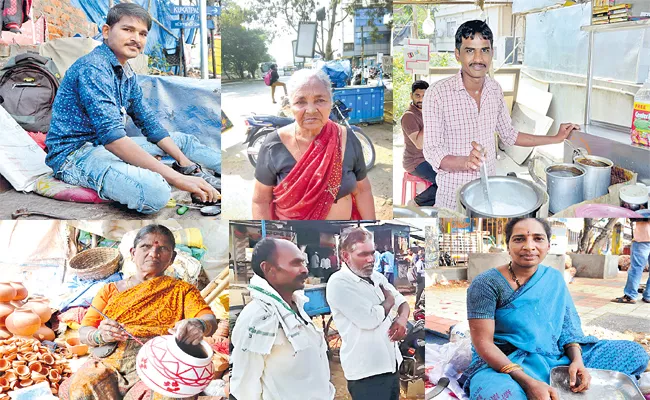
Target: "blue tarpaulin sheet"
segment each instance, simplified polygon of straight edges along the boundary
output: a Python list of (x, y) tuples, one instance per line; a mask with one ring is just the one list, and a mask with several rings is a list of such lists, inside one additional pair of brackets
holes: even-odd
[(346, 87), (347, 81), (351, 75), (351, 66), (349, 60), (344, 60), (342, 61), (331, 61), (319, 63), (316, 67), (321, 69), (328, 75), (334, 86), (334, 87), (339, 88)]
[[(145, 48), (145, 54), (150, 55), (160, 55), (160, 48), (171, 50), (176, 49), (177, 45), (177, 39), (180, 35), (180, 29), (171, 29), (171, 21), (179, 19), (179, 16), (170, 13), (171, 4), (166, 0), (131, 0), (130, 2), (139, 4), (149, 11), (150, 15), (157, 20), (176, 36), (176, 38), (161, 28), (157, 23), (153, 23), (147, 39), (147, 44)], [(101, 28), (105, 23), (108, 10), (108, 0), (99, 1), (97, 0), (70, 0), (74, 6), (83, 10), (89, 21), (95, 23), (99, 28), (101, 37)], [(185, 33), (187, 37), (186, 43), (192, 43), (196, 29), (186, 29)], [(117, 4), (121, 1), (117, 0), (113, 3)]]
[[(220, 80), (205, 80), (173, 76), (160, 76), (138, 75), (137, 79), (143, 91), (143, 96), (146, 102), (152, 109), (163, 126), (169, 131), (177, 131), (196, 136), (201, 143), (220, 150), (221, 112), (220, 104), (221, 94), (221, 85)], [(130, 120), (126, 128), (129, 136), (140, 136), (140, 131)]]

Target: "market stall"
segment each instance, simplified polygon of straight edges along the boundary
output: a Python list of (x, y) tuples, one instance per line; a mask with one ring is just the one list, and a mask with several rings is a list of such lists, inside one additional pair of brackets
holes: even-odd
[[(487, 21), (494, 35), (493, 56), (488, 74), (501, 85), (515, 131), (537, 136), (552, 136), (560, 129), (560, 123), (576, 123), (580, 125), (564, 142), (534, 147), (507, 146), (499, 139), (496, 151), (496, 174), (483, 181), (477, 177), (457, 188), (455, 205), (446, 208), (410, 207), (399, 210), (399, 216), (463, 216), (491, 218), (525, 216), (550, 217), (640, 217), (648, 212), (648, 185), (650, 181), (650, 148), (647, 144), (647, 123), (648, 83), (642, 85), (648, 76), (647, 51), (642, 40), (630, 39), (635, 32), (645, 39), (650, 31), (647, 2), (614, 2), (560, 3), (553, 1), (522, 0), (481, 2), (472, 7), (469, 2), (444, 1), (434, 2), (410, 0), (396, 2), (397, 11), (411, 17), (399, 31), (402, 39), (394, 45), (403, 47), (405, 61), (395, 67), (405, 69), (407, 83), (420, 78), (432, 84), (457, 73), (460, 68), (454, 59), (454, 31), (461, 23), (471, 20)], [(499, 193), (486, 202), (484, 192)], [(421, 22), (423, 9), (428, 18)], [(548, 57), (549, 53), (564, 56)]]

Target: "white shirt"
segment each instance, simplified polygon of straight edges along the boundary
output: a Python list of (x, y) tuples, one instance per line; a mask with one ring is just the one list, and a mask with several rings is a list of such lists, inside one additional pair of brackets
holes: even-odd
[(231, 338), (234, 348), (231, 357), (233, 367), (231, 375), (231, 393), (239, 400), (332, 400), (335, 396), (335, 388), (330, 382), (330, 371), (327, 356), (327, 348), (322, 330), (314, 326), (303, 308), (299, 307), (300, 315), (309, 323), (301, 327), (310, 338), (313, 345), (302, 351), (295, 353), (282, 328), (278, 327), (277, 336), (270, 353), (266, 355), (249, 351), (244, 351), (241, 344), (246, 336), (253, 320), (265, 312), (257, 301), (253, 300), (242, 311), (237, 319)]
[(342, 366), (346, 380), (357, 380), (385, 373), (393, 373), (402, 359), (398, 346), (398, 342), (391, 342), (388, 331), (392, 323), (390, 316), (385, 316), (385, 311), (381, 304), (385, 299), (380, 288), (380, 284), (392, 293), (395, 299), (394, 311), (407, 300), (388, 282), (385, 276), (374, 270), (370, 278), (374, 285), (354, 274), (347, 266), (343, 266), (340, 271), (334, 273), (328, 281), (326, 295), (328, 303), (332, 311), (333, 318), (342, 340), (340, 355)]
[(331, 267), (331, 261), (328, 259), (330, 258), (322, 258), (320, 262), (320, 267), (323, 269), (330, 269)]

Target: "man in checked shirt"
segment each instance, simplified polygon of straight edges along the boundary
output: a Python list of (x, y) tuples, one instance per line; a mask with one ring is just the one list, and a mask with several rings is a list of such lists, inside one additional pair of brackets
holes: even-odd
[(536, 136), (516, 131), (512, 124), (502, 90), (498, 83), (487, 75), (493, 56), (493, 34), (485, 21), (474, 20), (463, 23), (458, 29), (455, 36), (455, 55), (462, 68), (455, 76), (433, 83), (425, 94), (422, 108), (424, 124), (424, 156), (438, 174), (437, 179), (436, 207), (456, 210), (456, 192), (465, 184), (479, 177), (479, 169), (482, 163), (487, 162), (488, 175), (496, 175), (496, 146), (494, 133), (498, 132), (500, 137), (505, 144), (510, 146), (515, 145), (527, 147), (559, 143), (568, 137), (573, 130), (579, 129), (579, 125), (568, 123), (561, 124), (556, 136)]

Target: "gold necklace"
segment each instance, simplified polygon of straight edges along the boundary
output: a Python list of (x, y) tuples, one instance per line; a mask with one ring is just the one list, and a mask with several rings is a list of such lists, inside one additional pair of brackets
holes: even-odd
[(522, 286), (519, 281), (512, 268), (512, 262), (509, 262), (508, 265), (508, 269), (514, 282), (516, 283), (518, 288), (519, 288)]

